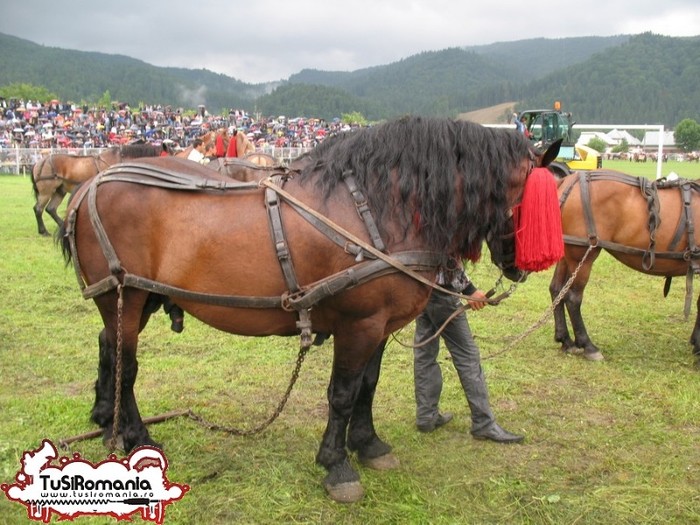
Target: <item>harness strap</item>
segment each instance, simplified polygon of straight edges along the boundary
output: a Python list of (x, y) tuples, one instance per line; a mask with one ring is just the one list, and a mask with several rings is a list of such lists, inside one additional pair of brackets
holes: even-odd
[(89, 215), (90, 220), (106, 259), (111, 273), (115, 275), (122, 271), (122, 267), (115, 250), (108, 237), (97, 212), (96, 198), (97, 190), (100, 180), (98, 179), (89, 188), (87, 192)]
[[(269, 186), (265, 191), (265, 199), (269, 222), (271, 236), (279, 263), (283, 273), (286, 284), (290, 293), (295, 294), (299, 292), (300, 288), (284, 231), (281, 213), (279, 195)], [(307, 348), (311, 346), (312, 329), (309, 308), (302, 308), (297, 310), (299, 318), (296, 324), (301, 333), (301, 348)], [(283, 185), (283, 177), (276, 176), (272, 180), (278, 185)], [(282, 309), (292, 309), (288, 303), (282, 302)]]
[(656, 235), (657, 229), (661, 221), (659, 215), (659, 207), (658, 192), (654, 184), (644, 177), (638, 177), (639, 186), (642, 196), (647, 201), (648, 217), (648, 227), (650, 239), (649, 242), (649, 248), (642, 257), (642, 267), (647, 271), (654, 267), (655, 263), (655, 255)]
[[(647, 251), (643, 249), (624, 245), (615, 242), (604, 240), (598, 240), (594, 246), (600, 248), (608, 250), (632, 255), (643, 256)], [(700, 252), (693, 254), (686, 252), (657, 251), (655, 254), (656, 258), (661, 259), (695, 260), (700, 258)], [(563, 236), (565, 244), (580, 246), (590, 246), (591, 244), (587, 239), (568, 235)]]
[[(173, 286), (128, 273), (123, 276), (123, 285), (154, 293), (218, 306), (261, 309), (283, 308), (283, 304), (288, 304), (293, 310), (310, 308), (322, 300), (369, 281), (375, 278), (399, 271), (392, 265), (380, 259), (366, 261), (303, 287), (295, 294), (286, 293), (280, 296), (247, 296), (214, 294), (193, 291)], [(415, 271), (423, 271), (435, 268), (439, 264), (440, 254), (432, 252), (418, 251), (408, 251), (392, 254), (395, 259)], [(94, 284), (83, 288), (82, 294), (85, 299), (90, 299), (108, 292), (119, 287), (120, 281), (116, 276), (111, 275)]]
[(687, 251), (689, 263), (686, 275), (686, 293), (684, 307), (684, 315), (686, 320), (688, 319), (690, 312), (693, 293), (693, 275), (698, 272), (698, 265), (694, 256), (697, 256), (698, 250), (695, 240), (694, 233), (694, 223), (691, 204), (692, 200), (692, 194), (691, 185), (688, 181), (681, 185), (681, 189), (683, 200), (688, 243)]
[(598, 244), (597, 234), (593, 215), (590, 203), (589, 172), (580, 172), (579, 176), (580, 188), (580, 195), (586, 223), (589, 244), (596, 247)]
[(356, 181), (351, 170), (343, 171), (342, 177), (350, 192), (354, 200), (357, 211), (360, 217), (364, 222), (371, 239), (375, 248), (381, 251), (385, 251), (385, 246), (379, 232), (375, 221), (364, 195), (357, 185)]

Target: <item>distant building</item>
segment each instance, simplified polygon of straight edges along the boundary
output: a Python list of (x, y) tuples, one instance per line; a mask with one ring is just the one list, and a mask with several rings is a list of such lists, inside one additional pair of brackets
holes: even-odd
[(606, 134), (602, 132), (592, 131), (582, 131), (576, 143), (582, 145), (587, 145), (593, 138), (598, 139), (603, 141), (609, 147), (614, 145), (617, 143), (612, 142), (610, 138)]
[(578, 144), (586, 145), (591, 139), (596, 138), (602, 140), (609, 147), (613, 147), (619, 145), (625, 140), (629, 146), (636, 146), (641, 145), (641, 141), (626, 131), (623, 130), (614, 129), (607, 133), (592, 131), (586, 131), (582, 132), (578, 140)]
[[(660, 135), (658, 131), (647, 131), (642, 141), (641, 146), (645, 151), (658, 151)], [(662, 147), (665, 153), (671, 153), (679, 151), (675, 141), (674, 132), (672, 131), (664, 131)]]

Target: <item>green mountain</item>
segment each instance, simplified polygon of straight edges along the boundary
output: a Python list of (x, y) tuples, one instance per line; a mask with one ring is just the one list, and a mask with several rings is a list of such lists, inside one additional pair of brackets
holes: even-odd
[(44, 87), (64, 100), (94, 103), (108, 90), (112, 99), (137, 104), (167, 104), (191, 109), (203, 103), (213, 113), (225, 112), (232, 107), (266, 115), (311, 116), (329, 119), (357, 111), (372, 121), (408, 113), (429, 115), (450, 116), (514, 100), (519, 101), (518, 108), (550, 107), (556, 99), (581, 122), (663, 124), (671, 128), (685, 117), (700, 121), (700, 91), (696, 88), (700, 74), (700, 37), (667, 37), (651, 34), (553, 39), (541, 38), (419, 53), (390, 64), (346, 72), (305, 69), (285, 80), (273, 83), (251, 84), (203, 69), (163, 68), (124, 56), (51, 48), (0, 33), (0, 87), (15, 83), (25, 83)]

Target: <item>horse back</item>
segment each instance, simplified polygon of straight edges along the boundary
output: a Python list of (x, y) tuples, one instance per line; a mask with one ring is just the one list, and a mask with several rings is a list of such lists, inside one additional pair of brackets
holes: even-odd
[[(653, 251), (657, 253), (681, 253), (700, 245), (700, 233), (695, 226), (695, 221), (700, 220), (700, 196), (698, 184), (689, 183), (684, 187), (683, 182), (668, 184), (613, 172), (591, 172), (587, 182), (583, 182), (581, 173), (574, 173), (558, 184), (558, 191), (560, 198), (563, 234), (581, 241), (597, 242), (620, 261), (637, 270), (644, 271), (641, 264), (642, 253)], [(683, 275), (687, 268), (687, 262), (669, 257), (655, 257), (655, 267), (649, 273)], [(582, 248), (567, 244), (567, 250), (578, 253)], [(606, 243), (614, 243), (620, 248), (609, 249)]]

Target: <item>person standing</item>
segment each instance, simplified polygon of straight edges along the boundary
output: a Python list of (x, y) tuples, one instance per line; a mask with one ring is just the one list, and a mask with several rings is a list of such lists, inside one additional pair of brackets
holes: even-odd
[(201, 164), (204, 160), (204, 154), (205, 144), (200, 138), (196, 138), (192, 144), (192, 149), (186, 159), (191, 160)]
[[(452, 420), (453, 413), (439, 411), (439, 401), (442, 389), (442, 372), (437, 360), (439, 349), (439, 337), (434, 337), (440, 328), (461, 305), (459, 297), (433, 289), (426, 308), (415, 320), (414, 351), (414, 374), (417, 429), (421, 432), (431, 432)], [(465, 393), (471, 414), (471, 433), (474, 439), (489, 440), (500, 443), (519, 443), (524, 440), (524, 436), (511, 433), (501, 427), (496, 421), (490, 406), (486, 379), (481, 365), (479, 349), (474, 340), (465, 313), (451, 319), (440, 335), (445, 342)], [(486, 304), (486, 294), (480, 290), (466, 277), (460, 262), (456, 262), (457, 269), (449, 272), (440, 272), (437, 283), (449, 290), (463, 293), (473, 297), (467, 302), (473, 310), (481, 310)]]

